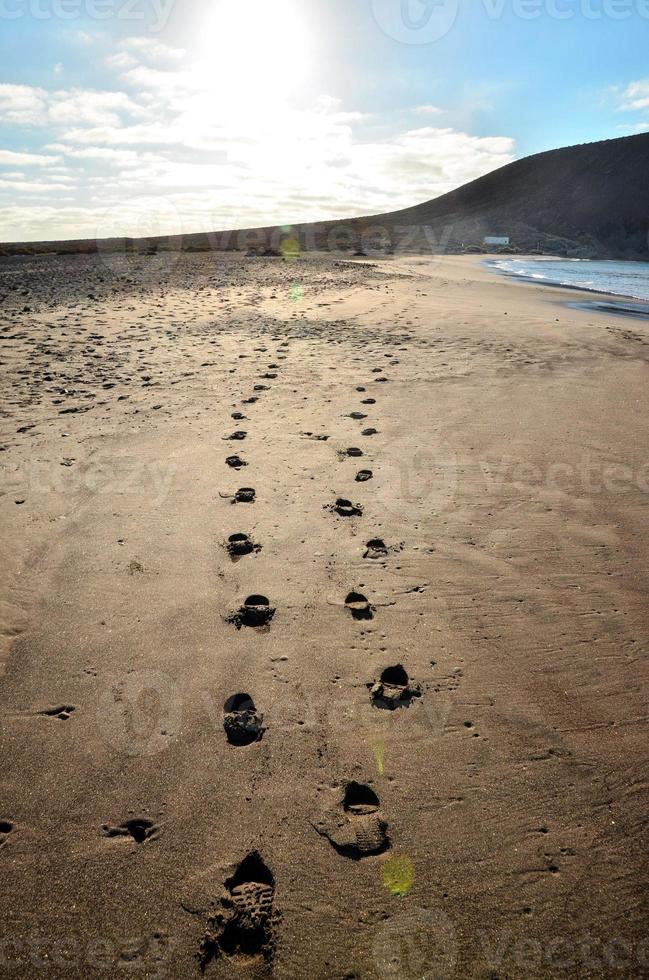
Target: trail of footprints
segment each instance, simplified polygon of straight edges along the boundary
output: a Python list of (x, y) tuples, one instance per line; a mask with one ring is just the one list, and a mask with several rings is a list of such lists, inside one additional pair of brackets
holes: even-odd
[[(200, 952), (201, 968), (218, 956), (272, 959), (274, 952), (273, 925), (277, 918), (273, 905), (275, 887), (273, 875), (256, 851), (247, 856), (224, 883), (224, 891), (215, 913), (209, 919)], [(329, 799), (311, 825), (342, 856), (354, 860), (382, 854), (390, 848), (388, 825), (381, 812), (379, 797), (371, 787), (352, 780), (344, 785), (335, 799)], [(228, 697), (223, 707), (223, 727), (227, 741), (232, 747), (245, 748), (261, 741), (265, 733), (264, 716), (249, 693), (239, 692)], [(377, 709), (392, 711), (405, 708), (422, 695), (421, 688), (410, 679), (404, 665), (398, 664), (384, 669), (379, 678), (367, 684), (371, 704)], [(276, 612), (268, 597), (252, 593), (225, 620), (238, 630), (269, 631)], [(344, 607), (355, 621), (372, 620), (377, 609), (364, 594), (352, 589), (344, 599)], [(228, 536), (225, 547), (231, 559), (237, 561), (256, 552), (261, 548), (248, 533), (237, 531)], [(338, 518), (348, 519), (363, 517), (363, 505), (343, 497), (322, 506)], [(380, 537), (367, 540), (364, 558), (371, 560), (387, 558), (391, 550), (398, 551), (403, 545), (390, 549)], [(255, 503), (255, 489), (244, 487), (231, 494), (220, 494), (234, 503)], [(360, 447), (349, 447), (337, 453), (339, 460), (362, 458), (365, 452)], [(225, 464), (235, 470), (250, 464), (237, 455), (226, 457)], [(365, 468), (358, 471), (354, 478), (359, 484), (373, 479), (373, 470)], [(248, 431), (238, 430), (223, 437), (227, 441), (244, 441)], [(273, 363), (262, 377), (269, 380), (277, 379), (279, 366)], [(329, 435), (302, 432), (302, 437), (327, 443)], [(364, 412), (353, 411), (347, 417), (362, 423), (368, 418)], [(376, 434), (377, 429), (368, 426), (360, 434), (367, 437)], [(376, 405), (376, 398), (368, 397), (362, 400), (363, 405)], [(255, 393), (269, 390), (267, 385), (254, 385)], [(235, 411), (231, 417), (235, 420), (244, 420), (244, 414)], [(257, 395), (243, 399), (243, 404), (254, 404)], [(366, 388), (359, 385), (357, 392), (364, 393)], [(279, 350), (284, 354), (288, 345), (284, 344)], [(387, 382), (383, 375), (375, 381)], [(382, 374), (382, 368), (373, 371)]]
[[(273, 931), (279, 917), (274, 908), (275, 883), (273, 875), (257, 851), (248, 854), (225, 881), (223, 893), (207, 923), (199, 954), (201, 969), (218, 956), (271, 961), (275, 950)], [(379, 797), (370, 786), (350, 780), (323, 807), (312, 823), (314, 830), (326, 839), (340, 855), (356, 861), (383, 853), (390, 848), (388, 825), (381, 812)], [(249, 747), (262, 740), (265, 732), (264, 716), (248, 693), (238, 692), (228, 697), (223, 706), (223, 728), (228, 744), (236, 748)], [(423, 693), (411, 680), (402, 664), (386, 667), (378, 679), (367, 684), (371, 704), (378, 709), (390, 711), (406, 708)], [(267, 596), (252, 593), (225, 620), (238, 630), (247, 629), (260, 633), (269, 631), (276, 611)], [(155, 821), (136, 814), (116, 823), (105, 823), (100, 830), (105, 838), (141, 845), (157, 839), (161, 831)], [(246, 532), (237, 531), (230, 534), (223, 544), (233, 563), (259, 552), (262, 546)], [(344, 609), (356, 621), (372, 620), (376, 607), (360, 592), (351, 589), (344, 600)], [(334, 515), (344, 520), (363, 517), (363, 505), (340, 497), (323, 507)], [(251, 487), (241, 487), (231, 493), (219, 493), (234, 505), (250, 505), (256, 502), (256, 490)], [(367, 541), (364, 558), (373, 560), (386, 558), (390, 550), (381, 538), (372, 538)], [(60, 704), (36, 713), (53, 719), (68, 721), (76, 706)], [(250, 463), (236, 453), (225, 457), (225, 464), (235, 472)], [(9, 820), (0, 820), (0, 848), (4, 846), (15, 827)], [(365, 452), (359, 447), (350, 447), (337, 453), (341, 460), (362, 458)], [(228, 442), (245, 442), (248, 430), (237, 429), (221, 438)], [(373, 478), (372, 469), (361, 469), (354, 476), (355, 481), (361, 483)], [(273, 363), (261, 377), (265, 380), (276, 380), (280, 367)], [(353, 411), (347, 417), (362, 423), (368, 416), (363, 412)], [(326, 443), (330, 437), (307, 432), (302, 436)], [(230, 416), (234, 422), (249, 421), (245, 413), (236, 411)], [(259, 393), (269, 390), (268, 384), (254, 384), (254, 392)], [(242, 399), (244, 405), (256, 404), (259, 394)], [(368, 426), (360, 434), (369, 437), (378, 431)], [(277, 353), (285, 357), (289, 344), (283, 343)], [(369, 397), (362, 400), (363, 405), (375, 405), (377, 399)], [(364, 393), (366, 388), (359, 385), (356, 392)], [(380, 377), (376, 381), (385, 382), (388, 378)]]

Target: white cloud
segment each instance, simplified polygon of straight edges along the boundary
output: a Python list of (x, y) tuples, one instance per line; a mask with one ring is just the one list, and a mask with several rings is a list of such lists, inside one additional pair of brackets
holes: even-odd
[(125, 50), (134, 52), (145, 59), (150, 60), (168, 62), (176, 62), (183, 59), (186, 54), (185, 49), (175, 48), (167, 45), (153, 38), (145, 36), (136, 36), (127, 38), (122, 41), (122, 46)]
[(22, 193), (38, 193), (49, 194), (53, 191), (58, 190), (69, 190), (70, 188), (64, 184), (52, 182), (43, 182), (20, 180), (8, 180), (0, 177), (0, 191), (7, 189), (20, 191)]
[[(129, 38), (107, 59), (116, 74), (116, 91), (54, 90), (18, 85), (0, 85), (0, 121), (27, 128), (42, 127), (44, 135), (42, 153), (24, 154), (6, 150), (4, 162), (17, 168), (28, 164), (49, 166), (50, 182), (3, 176), (0, 182), (1, 201), (14, 197), (16, 206), (0, 208), (4, 239), (11, 240), (148, 234), (151, 221), (159, 233), (205, 231), (392, 211), (439, 195), (514, 159), (514, 143), (509, 137), (479, 137), (454, 129), (426, 124), (442, 110), (429, 104), (414, 108), (424, 126), (408, 130), (385, 130), (385, 122), (356, 111), (338, 99), (323, 95), (298, 109), (281, 87), (265, 84), (253, 74), (225, 90), (219, 85), (219, 67), (208, 60), (197, 64), (180, 64), (185, 53), (149, 38)], [(19, 193), (45, 196), (46, 205), (23, 203)], [(60, 193), (63, 189), (73, 196), (69, 205)]]
[(624, 111), (634, 111), (643, 110), (649, 108), (649, 79), (645, 79), (631, 82), (622, 93), (620, 109)]
[(43, 89), (30, 86), (0, 83), (0, 121), (25, 125), (32, 125), (41, 118), (45, 108), (45, 100), (48, 93)]
[(92, 146), (80, 148), (68, 146), (64, 144), (54, 144), (49, 148), (56, 148), (67, 158), (73, 160), (92, 160), (105, 161), (118, 164), (122, 166), (132, 164), (140, 163), (146, 158), (146, 154), (132, 150), (117, 149), (109, 147), (100, 147)]
[(110, 55), (105, 60), (105, 62), (108, 67), (117, 71), (124, 71), (137, 65), (138, 64), (137, 59), (124, 50)]
[(125, 93), (74, 89), (48, 92), (42, 88), (20, 85), (0, 84), (0, 122), (6, 122), (27, 126), (52, 126), (72, 124), (84, 126), (120, 125), (120, 113), (140, 114), (141, 108)]
[(38, 166), (51, 166), (59, 161), (60, 157), (38, 154), (16, 152), (8, 150), (0, 150), (0, 165), (23, 166), (35, 165)]
[(643, 133), (649, 131), (649, 121), (642, 121), (634, 124), (627, 124), (618, 127), (618, 130), (626, 135), (633, 135)]

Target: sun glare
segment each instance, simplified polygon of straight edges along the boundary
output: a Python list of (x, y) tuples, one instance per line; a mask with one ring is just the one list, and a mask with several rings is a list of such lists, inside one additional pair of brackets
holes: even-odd
[(293, 0), (245, 0), (218, 0), (217, 5), (206, 15), (197, 47), (201, 75), (206, 84), (220, 82), (235, 98), (291, 95), (304, 80), (309, 64), (309, 34), (301, 5)]

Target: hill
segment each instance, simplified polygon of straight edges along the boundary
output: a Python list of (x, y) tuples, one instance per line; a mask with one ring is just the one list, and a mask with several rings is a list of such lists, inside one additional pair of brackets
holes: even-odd
[(649, 215), (649, 133), (542, 152), (507, 165), (436, 199), (394, 212), (352, 219), (299, 224), (291, 227), (271, 227), (145, 239), (108, 239), (4, 246), (4, 254), (40, 252), (139, 251), (182, 248), (189, 251), (242, 249), (254, 253), (298, 254), (302, 250), (321, 249), (444, 251), (479, 251), (486, 236), (509, 236), (513, 251), (599, 257), (648, 258)]

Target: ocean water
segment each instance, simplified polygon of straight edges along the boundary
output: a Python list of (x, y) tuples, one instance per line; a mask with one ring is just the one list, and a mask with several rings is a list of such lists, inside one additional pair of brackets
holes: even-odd
[(557, 258), (521, 259), (510, 257), (504, 257), (488, 262), (491, 266), (503, 273), (528, 281), (569, 287), (597, 293), (602, 293), (649, 302), (649, 262), (600, 260), (567, 259)]

